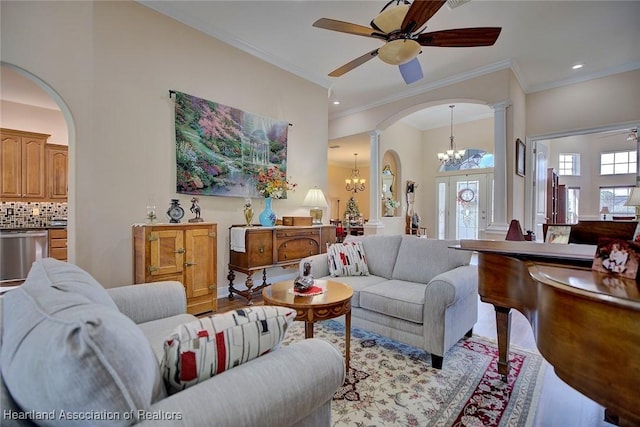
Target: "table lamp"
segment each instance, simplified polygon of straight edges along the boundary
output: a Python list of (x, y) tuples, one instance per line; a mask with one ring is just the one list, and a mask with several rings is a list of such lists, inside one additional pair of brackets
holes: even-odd
[(637, 218), (639, 214), (640, 200), (640, 187), (636, 187), (632, 188), (631, 192), (627, 200), (624, 205), (627, 206), (634, 206), (636, 207), (636, 211), (635, 213)]
[(303, 202), (303, 206), (307, 207), (311, 207), (310, 212), (310, 216), (313, 218), (312, 223), (314, 225), (318, 225), (322, 224), (322, 220), (323, 212), (322, 208), (328, 207), (325, 197), (321, 189), (315, 187), (309, 190)]
[(600, 212), (603, 216), (603, 220), (606, 220), (607, 218), (607, 214), (611, 213), (610, 212), (608, 207), (607, 206), (603, 206)]

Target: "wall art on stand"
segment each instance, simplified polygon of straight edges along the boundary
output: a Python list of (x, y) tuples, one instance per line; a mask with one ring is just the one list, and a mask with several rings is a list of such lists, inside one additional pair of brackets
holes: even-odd
[(288, 122), (264, 117), (221, 104), (176, 91), (170, 91), (175, 97), (176, 169), (177, 176), (176, 191), (183, 194), (240, 197), (262, 197), (256, 188), (256, 177), (259, 172), (275, 166), (286, 174), (287, 156)]

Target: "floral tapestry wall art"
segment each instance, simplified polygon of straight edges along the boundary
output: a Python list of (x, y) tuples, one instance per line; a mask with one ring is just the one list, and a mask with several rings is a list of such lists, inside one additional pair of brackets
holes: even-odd
[(258, 192), (256, 179), (262, 171), (275, 166), (286, 175), (288, 122), (268, 118), (242, 111), (238, 109), (179, 92), (171, 92), (175, 94), (176, 169), (177, 177), (176, 192), (185, 194), (242, 197), (265, 197)]

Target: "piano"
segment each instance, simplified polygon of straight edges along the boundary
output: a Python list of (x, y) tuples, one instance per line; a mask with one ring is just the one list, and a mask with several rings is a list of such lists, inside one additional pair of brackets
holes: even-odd
[(508, 357), (511, 309), (517, 309), (526, 317), (531, 325), (539, 351), (553, 367), (558, 377), (576, 390), (607, 408), (605, 419), (624, 426), (640, 426), (640, 288), (635, 280), (622, 278), (590, 270), (596, 249), (596, 245), (578, 244), (568, 245), (522, 241), (502, 241), (460, 240), (459, 249), (478, 251), (479, 285), (478, 291), (482, 301), (494, 305), (496, 316), (499, 353), (498, 370), (505, 382), (509, 371)]

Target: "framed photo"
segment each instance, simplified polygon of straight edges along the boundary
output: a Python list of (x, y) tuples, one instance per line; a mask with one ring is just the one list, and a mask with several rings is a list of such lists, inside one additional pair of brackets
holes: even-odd
[(548, 243), (567, 244), (569, 243), (569, 238), (571, 230), (571, 225), (550, 225), (547, 229), (545, 237), (545, 241)]
[(520, 176), (525, 176), (526, 168), (525, 169), (526, 151), (526, 147), (524, 142), (518, 138), (516, 141), (516, 173)]
[(638, 245), (634, 242), (619, 239), (609, 238), (600, 238), (598, 241), (597, 251), (592, 266), (593, 270), (625, 278), (636, 279), (638, 271), (638, 266), (640, 255)]

